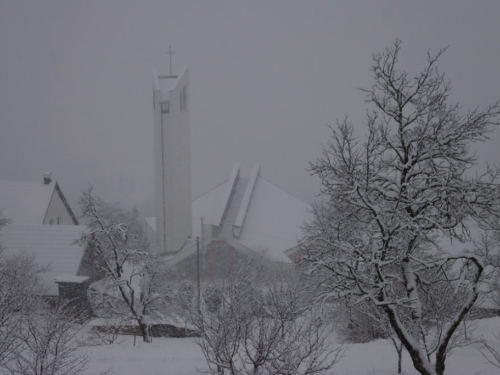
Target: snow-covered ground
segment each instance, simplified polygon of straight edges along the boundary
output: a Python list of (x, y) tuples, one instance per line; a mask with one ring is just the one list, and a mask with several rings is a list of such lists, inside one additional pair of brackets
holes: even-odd
[(193, 338), (153, 338), (153, 343), (147, 344), (143, 343), (141, 337), (136, 337), (136, 347), (133, 343), (133, 336), (124, 336), (119, 338), (124, 340), (121, 343), (105, 346), (92, 347), (91, 362), (86, 374), (97, 374), (110, 368), (118, 375), (199, 375), (198, 370), (207, 370), (206, 363), (201, 351)]
[[(118, 375), (197, 375), (202, 371), (207, 370), (205, 360), (194, 338), (154, 338), (151, 344), (143, 344), (138, 336), (136, 340), (136, 346), (133, 346), (133, 336), (123, 336), (120, 344), (94, 347), (90, 349), (92, 358), (87, 374), (96, 374), (110, 368)], [(337, 375), (395, 375), (397, 371), (397, 356), (395, 350), (389, 342), (384, 340), (363, 344), (350, 344), (344, 356), (334, 369)], [(474, 346), (456, 349), (447, 360), (446, 374), (453, 375), (498, 375), (500, 370), (487, 363)], [(488, 339), (492, 338), (491, 333), (497, 334), (500, 330), (500, 318), (493, 318), (480, 321), (477, 327), (477, 333), (483, 335)], [(403, 370), (405, 375), (418, 375), (413, 368), (406, 352), (403, 361)]]

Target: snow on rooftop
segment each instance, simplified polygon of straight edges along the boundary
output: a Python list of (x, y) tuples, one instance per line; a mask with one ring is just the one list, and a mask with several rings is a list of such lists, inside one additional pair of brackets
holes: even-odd
[(55, 278), (55, 283), (78, 283), (80, 284), (88, 280), (89, 278), (90, 277), (86, 276), (66, 275), (60, 275)]
[(260, 168), (259, 164), (255, 164), (253, 168), (245, 188), (244, 196), (243, 196), (235, 222), (235, 225), (239, 228), (241, 228), (246, 217), (247, 212), (251, 199), (252, 195), (257, 179), (259, 176), (259, 172)]
[(42, 224), (55, 187), (55, 180), (49, 184), (45, 184), (41, 181), (0, 181), (0, 208), (2, 216), (11, 220), (12, 224), (35, 225)]
[[(202, 216), (205, 224), (214, 224), (217, 218), (216, 217), (217, 211), (225, 193), (226, 187), (228, 181), (226, 180), (218, 186), (197, 198), (192, 203), (192, 238), (201, 237), (201, 218)], [(156, 233), (156, 217), (149, 217), (144, 219), (148, 226)]]
[(284, 254), (284, 251), (297, 246), (297, 238), (300, 238), (302, 234), (301, 228), (306, 221), (312, 220), (311, 206), (307, 204), (259, 176), (256, 182), (244, 224), (238, 241), (247, 247), (255, 251), (262, 252), (266, 256), (274, 260), (288, 263), (292, 261)]
[(222, 201), (220, 201), (219, 206), (217, 210), (216, 216), (214, 217), (215, 221), (213, 223), (214, 225), (219, 226), (224, 215), (228, 208), (228, 205), (231, 199), (233, 190), (234, 190), (239, 179), (239, 172), (240, 166), (237, 162), (233, 167), (229, 179), (229, 183), (225, 185), (225, 189)]
[[(284, 252), (297, 246), (297, 239), (302, 236), (302, 225), (312, 220), (311, 206), (271, 183), (258, 175), (258, 166), (253, 169), (251, 179), (241, 179), (240, 183), (236, 183), (236, 176), (240, 166), (236, 164), (231, 174), (231, 178), (194, 200), (192, 206), (192, 238), (201, 237), (201, 216), (205, 224), (217, 225), (221, 220), (221, 207), (225, 207), (226, 215), (225, 220), (226, 224), (236, 222), (243, 224), (238, 236), (235, 240), (248, 249), (264, 255), (274, 261), (289, 263), (292, 261)], [(147, 223), (154, 231), (156, 228), (156, 221), (153, 217), (145, 219)], [(246, 187), (249, 183), (253, 189), (247, 191)]]
[(155, 233), (156, 231), (156, 217), (147, 217), (149, 218), (145, 218), (146, 223)]
[(205, 224), (215, 224), (218, 219), (217, 214), (221, 203), (224, 199), (227, 191), (227, 186), (230, 182), (228, 179), (213, 189), (194, 200), (192, 206), (192, 238), (201, 237), (201, 216)]
[(48, 267), (48, 271), (41, 275), (42, 282), (46, 284), (48, 288), (48, 295), (58, 295), (58, 287), (54, 280), (62, 275), (77, 275), (78, 270), (83, 254), (83, 247), (72, 243), (80, 237), (81, 233), (85, 230), (85, 226), (65, 225), (39, 225), (10, 225), (5, 227), (0, 231), (1, 241), (5, 250), (4, 254), (10, 254), (19, 253), (24, 251), (29, 254), (34, 254), (37, 262), (42, 266)]

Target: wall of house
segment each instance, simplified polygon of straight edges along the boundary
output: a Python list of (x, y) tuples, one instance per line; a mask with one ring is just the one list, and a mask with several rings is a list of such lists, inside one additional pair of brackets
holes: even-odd
[(74, 219), (68, 210), (66, 206), (57, 189), (54, 189), (43, 223), (49, 225), (75, 225)]
[(66, 308), (70, 309), (71, 313), (77, 316), (88, 317), (92, 316), (92, 309), (87, 297), (87, 289), (90, 283), (89, 282), (78, 283), (62, 282), (58, 283), (59, 293), (59, 303), (64, 303)]
[[(214, 241), (212, 244), (208, 245), (204, 251), (200, 253), (200, 277), (204, 280), (227, 277), (231, 272), (235, 272), (242, 267), (247, 266), (251, 260), (248, 256), (235, 249), (223, 241)], [(173, 271), (177, 278), (195, 280), (197, 277), (197, 254), (195, 253), (180, 262), (173, 267)], [(256, 260), (256, 265), (260, 267)]]

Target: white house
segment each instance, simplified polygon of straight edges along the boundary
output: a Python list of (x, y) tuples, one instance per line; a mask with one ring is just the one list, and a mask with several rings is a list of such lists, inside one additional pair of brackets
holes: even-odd
[(52, 180), (50, 174), (44, 174), (43, 180), (37, 181), (0, 181), (0, 208), (2, 217), (9, 219), (10, 223), (0, 230), (0, 240), (4, 249), (4, 255), (24, 252), (35, 255), (36, 261), (42, 266), (47, 267), (47, 271), (41, 275), (41, 281), (46, 284), (48, 296), (56, 297), (62, 294), (73, 294), (75, 290), (85, 290), (87, 283), (99, 277), (88, 252), (81, 246), (75, 243), (86, 227), (78, 225), (78, 221), (65, 198), (57, 182)]

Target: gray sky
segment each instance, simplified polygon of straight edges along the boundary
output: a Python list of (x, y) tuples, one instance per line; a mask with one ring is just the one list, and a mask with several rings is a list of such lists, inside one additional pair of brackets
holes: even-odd
[[(152, 94), (151, 68), (155, 65), (160, 73), (168, 71), (167, 47), (172, 44), (174, 74), (189, 64), (193, 193), (195, 197), (227, 178), (234, 162), (241, 162), (244, 174), (249, 172), (254, 161), (260, 163), (262, 176), (305, 201), (312, 201), (319, 188), (318, 180), (307, 172), (308, 163), (316, 158), (329, 134), (326, 126), (347, 115), (361, 128), (366, 108), (363, 94), (355, 88), (371, 86), (371, 53), (381, 51), (397, 37), (403, 40), (402, 67), (416, 73), (424, 64), (426, 51), (451, 46), (438, 64), (452, 82), (452, 99), (468, 109), (500, 100), (500, 1), (443, 0), (438, 2), (393, 0), (267, 1), (60, 0), (28, 1), (0, 0), (0, 180), (37, 180), (45, 170), (53, 173), (73, 207), (81, 191), (91, 183), (105, 200), (135, 203), (141, 207), (154, 194)], [(500, 129), (490, 142), (478, 149), (483, 159), (499, 160)]]

